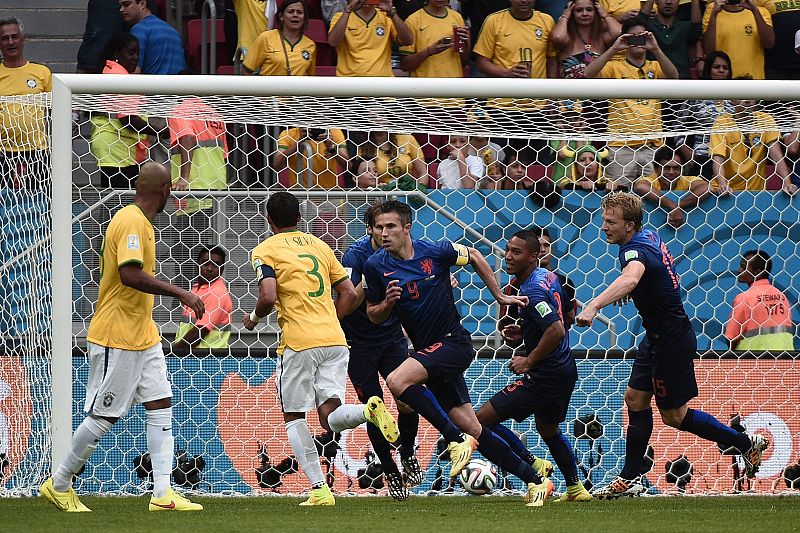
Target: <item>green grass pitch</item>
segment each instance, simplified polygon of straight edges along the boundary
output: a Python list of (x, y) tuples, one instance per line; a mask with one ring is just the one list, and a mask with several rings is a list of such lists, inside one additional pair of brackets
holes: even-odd
[(172, 532), (287, 531), (291, 532), (316, 531), (328, 533), (397, 532), (407, 533), (432, 532), (461, 533), (490, 531), (597, 532), (609, 531), (656, 532), (694, 531), (725, 532), (748, 531), (772, 532), (800, 530), (800, 497), (664, 497), (627, 499), (579, 504), (549, 504), (543, 508), (525, 508), (520, 497), (433, 497), (417, 496), (405, 502), (396, 502), (388, 497), (338, 497), (336, 507), (299, 507), (300, 498), (249, 497), (243, 498), (192, 498), (205, 505), (205, 511), (196, 513), (152, 513), (147, 510), (147, 497), (83, 497), (82, 501), (92, 509), (93, 513), (73, 514), (62, 513), (43, 500), (36, 498), (0, 498), (0, 531), (49, 532)]

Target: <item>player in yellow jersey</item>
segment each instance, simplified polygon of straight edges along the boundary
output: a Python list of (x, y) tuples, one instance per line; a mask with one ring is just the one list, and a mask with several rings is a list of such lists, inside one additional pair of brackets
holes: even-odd
[(169, 168), (150, 161), (143, 166), (137, 181), (133, 203), (119, 210), (109, 223), (104, 239), (100, 264), (101, 274), (98, 302), (87, 335), (90, 369), (85, 406), (88, 415), (75, 430), (68, 455), (40, 489), (40, 495), (65, 512), (90, 512), (80, 501), (71, 486), (73, 478), (93, 453), (98, 443), (120, 417), (126, 414), (134, 402), (141, 403), (147, 412), (147, 444), (152, 461), (154, 487), (149, 506), (150, 511), (202, 511), (202, 505), (192, 502), (175, 492), (170, 486), (174, 448), (172, 429), (171, 387), (159, 334), (152, 315), (155, 294), (175, 297), (201, 318), (204, 313), (204, 304), (198, 296), (155, 277), (155, 236), (152, 220), (162, 211), (170, 195), (171, 181)]
[[(398, 439), (398, 426), (379, 396), (368, 398), (367, 404), (343, 404), (349, 356), (349, 352), (339, 320), (357, 308), (357, 294), (348, 274), (336, 258), (330, 247), (317, 237), (296, 229), (300, 218), (299, 201), (289, 192), (278, 192), (270, 195), (267, 204), (267, 218), (273, 235), (255, 247), (252, 252), (252, 263), (257, 275), (259, 293), (255, 309), (243, 318), (244, 325), (249, 331), (276, 307), (281, 335), (278, 349), (279, 359), (276, 382), (288, 439), (300, 466), (312, 485), (310, 497), (300, 505), (336, 505), (320, 466), (318, 453), (305, 419), (306, 413), (316, 408), (323, 428), (338, 433), (368, 421), (376, 425), (390, 443)], [(332, 289), (339, 295), (334, 305)]]

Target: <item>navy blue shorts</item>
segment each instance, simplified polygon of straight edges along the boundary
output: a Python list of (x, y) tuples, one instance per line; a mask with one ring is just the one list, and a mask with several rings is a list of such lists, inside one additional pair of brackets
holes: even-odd
[(633, 389), (653, 393), (659, 408), (670, 409), (682, 406), (699, 394), (694, 369), (694, 359), (697, 354), (697, 341), (693, 330), (689, 329), (682, 335), (661, 339), (655, 344), (646, 338), (640, 345), (632, 368), (628, 386)]
[(408, 358), (408, 344), (406, 338), (401, 338), (393, 342), (382, 344), (365, 346), (357, 345), (351, 346), (348, 367), (348, 374), (359, 399), (362, 403), (372, 396), (378, 396), (383, 398), (383, 392), (378, 377), (379, 373), (384, 379)]
[(550, 375), (546, 378), (534, 376), (518, 378), (493, 396), (489, 401), (497, 413), (500, 421), (512, 419), (520, 423), (533, 414), (538, 421), (554, 423), (562, 423), (566, 418), (569, 403), (577, 381), (577, 372), (555, 378)]
[(436, 397), (444, 411), (447, 412), (454, 407), (472, 402), (469, 393), (464, 377), (464, 373), (473, 361), (474, 353), (471, 337), (453, 336), (445, 339), (419, 351), (411, 353), (411, 357), (420, 362), (428, 373), (427, 387)]

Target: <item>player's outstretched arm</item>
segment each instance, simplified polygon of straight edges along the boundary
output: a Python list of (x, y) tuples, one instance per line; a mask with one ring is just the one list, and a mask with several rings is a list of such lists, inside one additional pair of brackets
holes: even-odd
[(490, 266), (483, 256), (477, 249), (468, 247), (469, 257), (469, 263), (484, 282), (497, 302), (503, 305), (513, 305), (523, 307), (527, 306), (528, 300), (526, 296), (516, 296), (504, 294)]
[(576, 321), (579, 326), (589, 326), (596, 315), (602, 308), (627, 296), (637, 285), (645, 271), (644, 264), (639, 261), (631, 261), (623, 270), (621, 275), (613, 282), (599, 295), (587, 304), (581, 313), (576, 317)]
[(164, 281), (158, 279), (142, 270), (141, 265), (137, 263), (130, 263), (119, 267), (120, 280), (124, 285), (148, 294), (171, 296), (176, 297), (184, 305), (189, 307), (194, 312), (197, 319), (202, 318), (205, 311), (205, 307), (203, 301), (195, 294)]
[(378, 324), (385, 322), (389, 317), (397, 301), (399, 300), (402, 293), (402, 288), (399, 284), (399, 280), (391, 280), (387, 285), (384, 299), (380, 302), (367, 302), (367, 314), (371, 322)]
[(259, 296), (254, 309), (249, 315), (245, 314), (243, 318), (243, 323), (246, 329), (253, 330), (256, 324), (264, 317), (271, 313), (277, 300), (277, 282), (275, 277), (264, 277), (259, 283)]
[(566, 333), (562, 320), (557, 320), (549, 325), (544, 331), (540, 340), (536, 347), (525, 357), (517, 356), (513, 357), (509, 363), (510, 370), (517, 374), (521, 374), (530, 371), (537, 364), (556, 349)]

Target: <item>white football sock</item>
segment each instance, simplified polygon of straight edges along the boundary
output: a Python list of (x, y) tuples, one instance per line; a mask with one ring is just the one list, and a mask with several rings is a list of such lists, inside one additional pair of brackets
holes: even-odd
[(153, 496), (158, 498), (165, 497), (170, 486), (170, 478), (172, 471), (174, 452), (174, 440), (172, 430), (172, 407), (163, 409), (147, 410), (147, 442), (153, 468), (153, 479), (154, 483)]
[(344, 404), (337, 408), (328, 415), (328, 424), (331, 430), (336, 433), (340, 433), (345, 430), (354, 428), (368, 421), (364, 414), (364, 404)]
[(288, 439), (295, 456), (301, 468), (311, 483), (312, 487), (318, 487), (325, 483), (325, 478), (320, 465), (320, 459), (314, 442), (305, 419), (298, 419), (285, 423)]
[(74, 432), (68, 454), (53, 474), (54, 489), (61, 493), (66, 492), (71, 488), (73, 476), (80, 470), (95, 450), (99, 442), (112, 426), (110, 422), (102, 418), (86, 417)]

